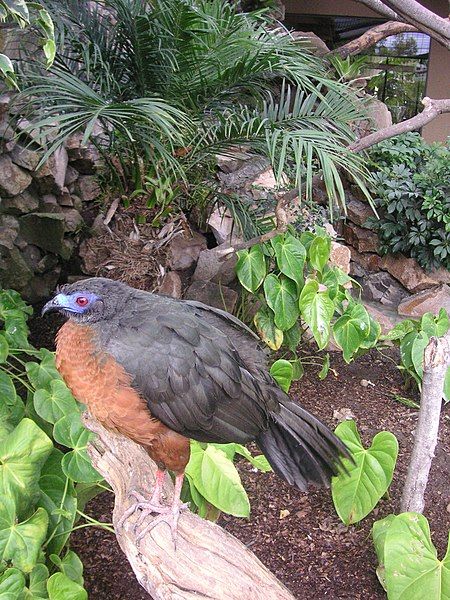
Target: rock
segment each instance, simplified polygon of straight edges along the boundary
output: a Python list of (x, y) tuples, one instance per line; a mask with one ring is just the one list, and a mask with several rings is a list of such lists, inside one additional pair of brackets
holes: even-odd
[(41, 197), (41, 201), (39, 207), (39, 212), (44, 213), (62, 213), (63, 208), (59, 205), (58, 200), (55, 195), (51, 194), (46, 194)]
[[(271, 190), (276, 189), (279, 185), (275, 177), (273, 169), (269, 166), (268, 168), (258, 175), (252, 182), (252, 186), (262, 188), (266, 190)], [(286, 183), (286, 181), (283, 182)]]
[(97, 149), (93, 145), (88, 147), (79, 147), (74, 158), (74, 153), (69, 153), (71, 164), (80, 174), (87, 175), (95, 174), (100, 163), (100, 155)]
[(26, 189), (22, 194), (9, 198), (0, 199), (0, 212), (6, 212), (15, 215), (32, 212), (38, 209), (39, 205), (38, 198), (32, 194)]
[(379, 242), (377, 234), (371, 230), (362, 228), (352, 223), (345, 223), (343, 229), (343, 235), (346, 242), (355, 248), (360, 252), (378, 252)]
[(44, 250), (61, 255), (64, 247), (64, 234), (65, 228), (64, 215), (57, 213), (31, 213), (20, 217), (20, 232), (22, 236), (28, 243), (33, 244)]
[(75, 183), (75, 189), (76, 193), (80, 198), (83, 202), (87, 202), (91, 201), (95, 199), (100, 195), (101, 191), (100, 187), (97, 180), (96, 176), (90, 175), (84, 175), (79, 177)]
[(376, 98), (372, 97), (366, 105), (366, 112), (368, 115), (368, 119), (361, 121), (356, 128), (358, 137), (360, 138), (364, 137), (374, 131), (385, 128), (392, 125), (392, 116), (386, 104)]
[(38, 270), (38, 266), (42, 258), (41, 252), (37, 246), (30, 244), (28, 244), (21, 253), (25, 261), (32, 271), (35, 272)]
[(354, 248), (350, 246), (351, 256), (351, 260), (359, 266), (365, 271), (372, 272), (376, 272), (380, 270), (381, 266), (381, 258), (378, 254), (370, 253), (365, 253), (363, 254), (359, 252)]
[(59, 279), (61, 271), (61, 267), (57, 265), (49, 271), (39, 276), (33, 277), (29, 284), (27, 289), (22, 292), (22, 294), (27, 301), (34, 303), (48, 298), (54, 290)]
[(75, 232), (81, 228), (84, 224), (84, 220), (80, 213), (76, 210), (72, 208), (64, 208), (62, 213), (64, 217), (65, 229), (66, 232)]
[(13, 92), (5, 92), (7, 93), (2, 93), (0, 96), (0, 116), (2, 117), (7, 114), (13, 95), (14, 95)]
[(166, 272), (158, 289), (158, 293), (164, 295), (170, 296), (174, 298), (181, 299), (182, 295), (182, 283), (181, 279), (179, 275), (176, 271), (170, 271)]
[(374, 304), (367, 301), (364, 304), (370, 316), (371, 316), (380, 324), (381, 328), (381, 334), (385, 334), (389, 332), (401, 319), (398, 315), (396, 311), (393, 311), (386, 307), (378, 303)]
[(21, 292), (27, 299), (27, 292), (29, 284), (33, 277), (33, 272), (25, 261), (21, 253), (17, 248), (7, 249), (0, 243), (0, 286), (6, 289), (11, 288)]
[(220, 284), (227, 285), (237, 278), (235, 269), (237, 261), (236, 253), (228, 254), (225, 259), (219, 252), (223, 249), (229, 247), (229, 243), (224, 243), (216, 248), (204, 250), (200, 253), (195, 271), (192, 277), (193, 281), (199, 280), (204, 281), (212, 281)]
[(427, 312), (437, 315), (440, 309), (444, 308), (450, 316), (450, 287), (444, 284), (417, 293), (403, 300), (398, 307), (398, 314), (402, 316), (420, 318)]
[(36, 172), (35, 177), (39, 190), (41, 194), (55, 193), (59, 195), (64, 187), (66, 172), (68, 164), (68, 157), (67, 152), (64, 147), (60, 147), (55, 151), (41, 168)]
[(334, 265), (340, 268), (344, 273), (349, 274), (350, 270), (350, 262), (351, 254), (350, 249), (346, 246), (337, 242), (333, 241), (331, 243), (331, 250), (329, 262)]
[(55, 268), (58, 264), (58, 259), (56, 255), (50, 254), (45, 254), (41, 261), (40, 260), (38, 264), (36, 270), (37, 273), (43, 273)]
[(238, 298), (238, 293), (227, 286), (221, 285), (208, 281), (194, 281), (188, 289), (185, 295), (185, 298), (191, 300), (195, 300), (203, 303), (232, 313), (236, 305)]
[(194, 266), (198, 259), (201, 251), (206, 249), (207, 245), (205, 237), (197, 232), (192, 232), (192, 235), (179, 235), (173, 238), (170, 243), (170, 265), (172, 270), (181, 271), (191, 268)]
[(380, 302), (384, 305), (396, 308), (403, 299), (410, 295), (409, 293), (404, 287), (400, 285), (396, 279), (386, 272), (379, 272), (370, 274), (364, 277), (362, 283), (363, 288), (362, 297), (365, 299)]
[(11, 250), (14, 248), (16, 239), (18, 235), (18, 230), (4, 226), (0, 226), (0, 246), (9, 250)]
[(41, 156), (41, 152), (17, 144), (14, 148), (11, 153), (11, 158), (13, 163), (30, 171), (35, 171), (36, 168), (40, 160)]
[(359, 226), (364, 227), (365, 222), (371, 217), (375, 217), (375, 214), (369, 205), (356, 199), (352, 199), (347, 204), (347, 218), (354, 223)]
[(230, 243), (235, 243), (238, 241), (242, 241), (242, 237), (240, 234), (232, 216), (226, 207), (216, 207), (211, 213), (207, 220), (208, 225), (212, 231), (218, 244), (222, 244), (225, 242)]
[(226, 174), (227, 173), (219, 173), (218, 176), (224, 189), (229, 190), (241, 190), (245, 188), (249, 189), (252, 183), (257, 177), (260, 174), (268, 168), (270, 162), (266, 158), (259, 156), (255, 156), (245, 162), (242, 167), (234, 172)]
[(69, 164), (67, 168), (64, 183), (65, 186), (68, 187), (71, 185), (78, 179), (79, 175), (79, 171), (78, 171)]
[(81, 242), (78, 252), (82, 262), (82, 269), (84, 273), (91, 274), (96, 272), (100, 264), (104, 263), (109, 257), (109, 250), (107, 245), (103, 246), (100, 251), (95, 244), (95, 240), (87, 239)]
[(61, 196), (57, 199), (57, 201), (60, 206), (67, 207), (73, 207), (74, 203), (72, 198), (66, 186), (62, 190)]
[(227, 154), (222, 154), (216, 155), (216, 159), (217, 165), (222, 172), (227, 174), (232, 173), (236, 171), (243, 166), (246, 160), (250, 159), (252, 155), (248, 153), (243, 149), (239, 147), (232, 147), (228, 149)]
[(0, 196), (11, 197), (21, 194), (31, 183), (32, 179), (30, 175), (12, 162), (11, 158), (8, 156), (2, 156), (0, 159)]
[(299, 31), (294, 31), (290, 33), (296, 41), (304, 41), (310, 51), (314, 54), (321, 56), (327, 54), (331, 51), (321, 38), (311, 31), (307, 32)]
[(380, 265), (382, 269), (387, 271), (401, 283), (405, 288), (411, 292), (416, 292), (421, 291), (439, 284), (450, 284), (450, 271), (443, 268), (427, 272), (412, 258), (408, 258), (400, 254), (394, 255), (387, 255), (382, 258)]

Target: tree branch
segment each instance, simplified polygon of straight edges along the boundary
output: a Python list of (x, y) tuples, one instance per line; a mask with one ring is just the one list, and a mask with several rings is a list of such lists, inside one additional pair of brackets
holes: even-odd
[(368, 48), (373, 46), (383, 39), (392, 35), (407, 32), (418, 32), (417, 28), (409, 24), (395, 21), (390, 21), (376, 26), (368, 30), (359, 37), (332, 51), (329, 55), (338, 55), (344, 59), (349, 56), (352, 56), (360, 53)]
[(423, 377), (420, 410), (415, 435), (414, 445), (401, 500), (401, 512), (423, 512), (425, 502), (424, 498), (430, 470), (437, 442), (445, 376), (450, 362), (450, 332), (442, 338), (432, 337), (424, 353), (423, 368)]
[(356, 0), (365, 5), (369, 8), (378, 13), (392, 20), (399, 21), (399, 15), (393, 10), (386, 6), (385, 2), (378, 0)]
[[(143, 448), (126, 438), (107, 431), (86, 412), (83, 417), (86, 427), (98, 435), (89, 445), (88, 451), (94, 466), (110, 484), (115, 494), (115, 504), (113, 517), (118, 543), (128, 559), (140, 584), (156, 600), (243, 600), (249, 598), (253, 600), (294, 600), (293, 596), (262, 564), (249, 549), (222, 528), (187, 511), (179, 518), (177, 547), (175, 551), (169, 527), (163, 523), (156, 526), (137, 544), (133, 528), (139, 516), (135, 515), (126, 520), (123, 527), (118, 527), (118, 521), (131, 504), (129, 493), (134, 490), (150, 496), (155, 480), (156, 465), (149, 457)], [(173, 496), (173, 484), (168, 476), (164, 488), (165, 498)], [(148, 517), (142, 525), (149, 524), (154, 517)]]
[(431, 99), (426, 97), (421, 101), (425, 107), (423, 111), (417, 115), (405, 121), (393, 125), (370, 134), (358, 140), (349, 146), (349, 149), (354, 152), (360, 152), (384, 140), (402, 133), (418, 130), (425, 125), (441, 114), (450, 112), (450, 99)]

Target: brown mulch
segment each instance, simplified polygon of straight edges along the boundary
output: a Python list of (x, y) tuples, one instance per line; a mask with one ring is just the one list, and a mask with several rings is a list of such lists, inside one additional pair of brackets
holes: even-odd
[[(335, 600), (382, 600), (385, 595), (375, 576), (376, 560), (370, 536), (373, 521), (397, 510), (418, 412), (394, 401), (392, 393), (404, 394), (401, 377), (391, 360), (374, 351), (351, 365), (346, 365), (336, 354), (333, 358), (332, 371), (325, 381), (318, 381), (316, 373), (310, 372), (292, 388), (291, 395), (332, 427), (338, 424), (334, 412), (348, 409), (355, 417), (363, 440), (366, 445), (378, 431), (386, 429), (397, 435), (400, 448), (398, 463), (389, 497), (382, 500), (374, 512), (361, 523), (345, 528), (335, 513), (329, 492), (324, 490), (303, 494), (285, 484), (273, 474), (256, 473), (247, 462), (241, 461), (238, 466), (253, 509), (249, 520), (221, 516), (220, 524), (250, 547), (268, 568), (299, 598), (329, 598)], [(85, 582), (91, 600), (142, 600), (150, 598), (140, 586), (112, 534), (94, 528), (80, 529), (71, 537), (72, 546), (84, 563)], [(440, 439), (430, 476), (425, 514), (429, 519), (434, 543), (443, 557), (449, 525), (450, 477), (450, 409), (445, 408), (441, 419)], [(88, 512), (99, 520), (110, 521), (113, 502), (112, 494), (104, 493), (89, 504)], [(369, 381), (367, 388), (360, 384), (362, 380)]]

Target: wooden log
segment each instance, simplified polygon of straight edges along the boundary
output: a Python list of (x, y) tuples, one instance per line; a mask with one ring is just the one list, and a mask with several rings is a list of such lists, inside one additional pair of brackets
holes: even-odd
[[(83, 419), (86, 427), (98, 435), (87, 447), (94, 466), (111, 486), (115, 494), (115, 503), (113, 518), (118, 542), (130, 563), (141, 586), (156, 600), (294, 600), (294, 597), (256, 557), (247, 547), (216, 524), (202, 519), (189, 511), (182, 512), (179, 520), (177, 545), (175, 550), (169, 526), (161, 522), (137, 544), (133, 526), (139, 517), (139, 513), (128, 518), (122, 527), (116, 527), (121, 517), (132, 504), (129, 494), (133, 489), (150, 497), (155, 479), (156, 466), (141, 446), (124, 437), (107, 431), (89, 414), (85, 412)], [(173, 494), (173, 485), (168, 475), (164, 487), (164, 494), (168, 503)], [(143, 522), (144, 526), (150, 523), (154, 517), (150, 516)]]

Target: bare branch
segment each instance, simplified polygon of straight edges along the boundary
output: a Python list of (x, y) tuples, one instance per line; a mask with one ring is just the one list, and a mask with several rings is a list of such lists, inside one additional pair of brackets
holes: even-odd
[(392, 20), (399, 21), (399, 15), (393, 10), (386, 6), (385, 2), (378, 0), (356, 0), (365, 5), (369, 8), (378, 13)]
[(401, 512), (423, 512), (425, 502), (424, 497), (432, 461), (437, 443), (444, 382), (447, 369), (450, 363), (450, 332), (442, 338), (432, 337), (424, 353), (423, 368), (423, 377), (421, 402), (412, 455), (408, 470), (401, 501)]
[(418, 130), (425, 125), (441, 114), (450, 112), (450, 99), (431, 99), (426, 97), (421, 101), (425, 107), (423, 111), (417, 115), (405, 121), (393, 125), (375, 132), (358, 140), (349, 146), (349, 149), (354, 152), (359, 152), (368, 148), (384, 140), (402, 133)]
[(330, 54), (334, 55), (338, 55), (342, 58), (355, 55), (360, 53), (368, 48), (373, 46), (383, 39), (392, 35), (407, 32), (418, 32), (417, 28), (409, 24), (395, 21), (390, 21), (376, 26), (368, 30), (359, 37), (332, 51)]
[[(96, 439), (89, 444), (88, 451), (94, 466), (110, 484), (115, 494), (115, 504), (113, 518), (118, 542), (130, 563), (139, 582), (154, 600), (226, 600), (295, 600), (291, 594), (262, 564), (248, 548), (216, 524), (204, 520), (189, 511), (184, 512), (180, 517), (178, 528), (177, 549), (174, 548), (170, 530), (165, 524), (159, 524), (153, 529), (137, 544), (134, 528), (139, 515), (133, 516), (126, 520), (123, 527), (117, 527), (121, 517), (130, 506), (129, 493), (134, 490), (150, 496), (155, 479), (156, 466), (141, 446), (124, 437), (109, 432), (86, 412), (82, 417), (86, 426), (97, 434)], [(170, 498), (173, 494), (173, 484), (168, 476), (164, 488), (165, 496)], [(154, 517), (147, 517), (142, 525), (149, 524)]]

